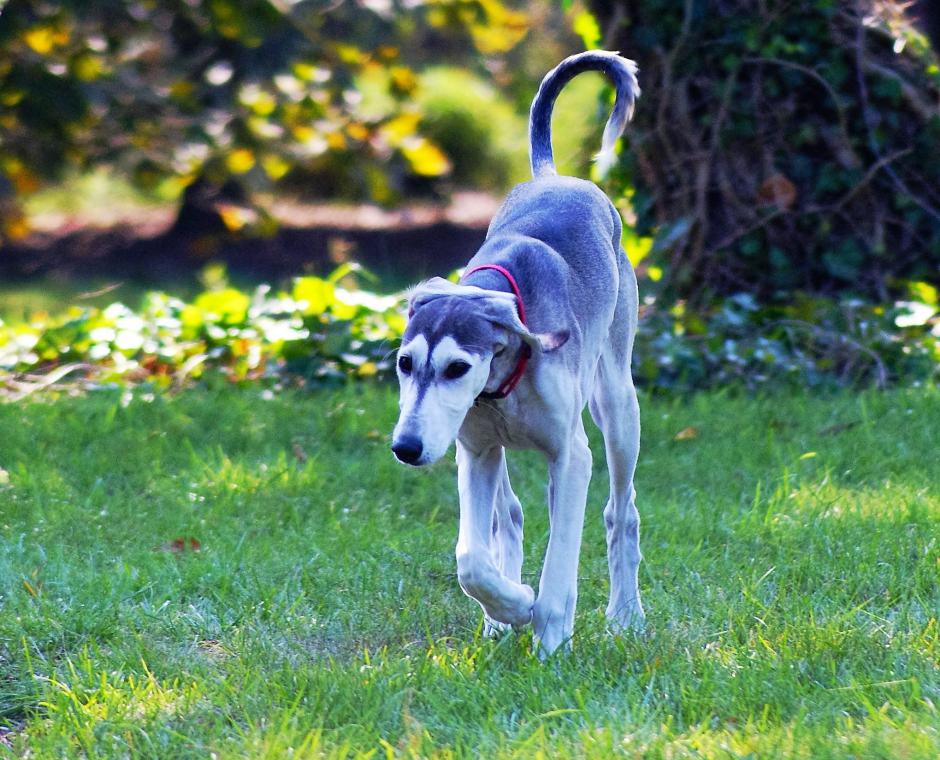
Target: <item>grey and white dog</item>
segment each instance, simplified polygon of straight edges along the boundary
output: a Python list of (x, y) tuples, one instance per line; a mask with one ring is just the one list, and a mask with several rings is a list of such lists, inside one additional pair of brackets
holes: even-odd
[[(483, 608), (487, 633), (532, 622), (540, 654), (546, 655), (569, 642), (573, 631), (580, 546), (592, 459), (581, 415), (586, 404), (603, 434), (610, 477), (610, 498), (604, 510), (611, 586), (606, 615), (615, 632), (644, 623), (638, 590), (639, 528), (633, 481), (639, 446), (639, 409), (631, 375), (631, 356), (637, 321), (638, 299), (636, 277), (620, 245), (622, 221), (613, 205), (594, 183), (556, 174), (550, 138), (551, 111), (558, 93), (576, 74), (593, 69), (605, 73), (616, 85), (616, 104), (605, 128), (599, 160), (609, 162), (639, 93), (635, 64), (611, 52), (591, 51), (567, 58), (544, 78), (530, 112), (530, 158), (534, 179), (514, 188), (490, 225), (487, 237), (457, 285), (436, 277), (410, 291), (410, 316), (397, 359), (401, 415), (394, 430), (392, 448), (399, 461), (419, 467), (438, 460), (456, 438), (460, 513), (456, 555), (459, 584)], [(548, 459), (550, 535), (537, 595), (521, 581), (523, 514), (509, 481), (504, 453), (506, 449), (537, 449)]]

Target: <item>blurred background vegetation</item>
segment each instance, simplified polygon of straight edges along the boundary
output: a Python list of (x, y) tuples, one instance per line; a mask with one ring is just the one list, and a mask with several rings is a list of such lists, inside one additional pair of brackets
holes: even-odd
[[(297, 357), (317, 355), (306, 376), (378, 375), (397, 328), (392, 309), (343, 294), (362, 289), (392, 293), (420, 276), (449, 273), (473, 254), (501, 193), (527, 177), (526, 116), (537, 82), (561, 58), (590, 46), (619, 50), (639, 62), (643, 95), (612, 175), (601, 181), (590, 166), (611, 97), (600, 76), (586, 75), (569, 84), (556, 107), (553, 138), (561, 172), (599, 180), (627, 221), (623, 246), (640, 273), (645, 331), (635, 371), (654, 387), (697, 387), (739, 379), (750, 385), (779, 377), (842, 383), (935, 379), (940, 358), (936, 287), (940, 284), (940, 70), (934, 46), (940, 41), (938, 4), (853, 0), (684, 0), (308, 0), (104, 0), (100, 2), (9, 0), (0, 14), (0, 291), (0, 368), (15, 373), (52, 370), (68, 361), (136, 368), (214, 358), (242, 378), (264, 364), (296, 366)], [(155, 343), (127, 338), (103, 310), (116, 299), (152, 320), (179, 320), (160, 362), (151, 361)], [(286, 356), (279, 333), (269, 341), (256, 321), (280, 315), (297, 330)], [(355, 322), (387, 313), (384, 331)], [(199, 293), (228, 293), (234, 302), (225, 306)], [(258, 346), (231, 347), (219, 330)], [(147, 296), (155, 286), (172, 293), (173, 302)], [(249, 295), (263, 281), (276, 289)], [(330, 292), (311, 301), (296, 293)], [(353, 261), (378, 275), (369, 281)]]

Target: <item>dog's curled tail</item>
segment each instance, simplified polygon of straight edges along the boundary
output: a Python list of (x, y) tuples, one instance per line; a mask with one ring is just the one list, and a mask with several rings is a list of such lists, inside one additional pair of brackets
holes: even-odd
[(545, 76), (533, 101), (529, 118), (530, 161), (533, 177), (549, 174), (556, 174), (551, 143), (551, 117), (554, 103), (561, 90), (572, 78), (586, 71), (600, 71), (613, 81), (616, 92), (615, 104), (604, 130), (601, 150), (596, 158), (601, 174), (605, 174), (615, 161), (614, 145), (633, 114), (635, 101), (640, 92), (636, 76), (637, 67), (634, 61), (623, 58), (616, 52), (593, 50), (568, 57)]

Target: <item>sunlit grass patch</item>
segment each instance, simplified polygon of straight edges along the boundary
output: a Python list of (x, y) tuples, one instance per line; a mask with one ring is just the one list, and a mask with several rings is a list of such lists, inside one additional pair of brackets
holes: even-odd
[[(136, 742), (130, 737), (147, 737), (141, 729), (148, 725), (170, 722), (188, 714), (201, 698), (200, 686), (193, 682), (182, 684), (177, 677), (168, 683), (160, 683), (144, 661), (140, 663), (141, 675), (99, 671), (86, 650), (78, 654), (77, 660), (67, 659), (64, 674), (45, 676), (33, 671), (32, 678), (49, 683), (45, 699), (39, 705), (52, 725), (60, 724), (72, 731), (71, 741), (74, 748), (93, 753), (99, 747), (99, 736), (110, 735), (113, 741), (112, 749), (133, 748)], [(146, 746), (137, 745), (136, 749), (145, 750)]]
[[(173, 394), (113, 391), (0, 407), (0, 650), (0, 751), (34, 756), (251, 757), (590, 757), (936, 757), (940, 748), (939, 608), (940, 502), (930, 454), (939, 422), (936, 390), (813, 397), (798, 394), (748, 398), (719, 394), (643, 401), (643, 446), (637, 479), (644, 557), (640, 582), (649, 621), (645, 633), (615, 639), (602, 619), (608, 583), (601, 511), (608, 489), (598, 435), (582, 555), (580, 595), (573, 653), (538, 662), (528, 632), (482, 639), (479, 609), (456, 584), (453, 554), (457, 512), (453, 461), (417, 472), (395, 465), (385, 435), (395, 420), (397, 398), (390, 387), (358, 387), (335, 393), (265, 395), (260, 389), (217, 388)], [(526, 510), (526, 579), (535, 584), (548, 533), (544, 463), (526, 453), (510, 457), (510, 474)]]

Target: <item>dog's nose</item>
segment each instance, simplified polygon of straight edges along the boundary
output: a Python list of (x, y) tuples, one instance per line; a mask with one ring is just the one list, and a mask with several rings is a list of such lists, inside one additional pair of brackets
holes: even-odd
[(395, 455), (401, 462), (415, 465), (421, 456), (423, 449), (422, 443), (418, 438), (411, 436), (404, 436), (393, 443), (392, 450)]

